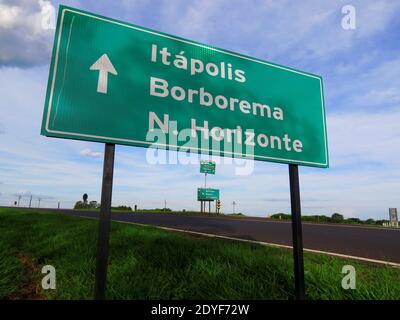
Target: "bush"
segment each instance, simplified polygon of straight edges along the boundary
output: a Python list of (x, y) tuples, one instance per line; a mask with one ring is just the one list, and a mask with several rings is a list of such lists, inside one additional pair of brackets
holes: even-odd
[(81, 201), (77, 201), (75, 204), (74, 209), (96, 209), (100, 207), (100, 204), (97, 203), (97, 201), (90, 201), (89, 203)]
[(344, 216), (338, 213), (334, 213), (333, 215), (332, 213), (331, 220), (331, 221), (335, 223), (339, 223), (344, 221)]
[(132, 211), (132, 208), (129, 206), (127, 206), (123, 205), (123, 206), (112, 207), (112, 209), (116, 210), (125, 211)]
[(291, 215), (283, 213), (276, 213), (278, 214), (274, 214), (270, 215), (270, 218), (275, 219), (291, 219)]

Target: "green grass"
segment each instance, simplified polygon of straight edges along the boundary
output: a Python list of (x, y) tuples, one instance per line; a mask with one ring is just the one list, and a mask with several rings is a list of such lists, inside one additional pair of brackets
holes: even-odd
[[(293, 291), (293, 275), (292, 254), (290, 250), (267, 247), (220, 239), (197, 237), (150, 227), (143, 227), (113, 222), (111, 231), (107, 297), (111, 299), (291, 299)], [(93, 295), (97, 228), (97, 221), (58, 214), (14, 209), (0, 209), (0, 299), (29, 298), (68, 299), (91, 299)], [(321, 255), (305, 253), (305, 262), (307, 298), (312, 299), (400, 299), (400, 269), (372, 265)], [(47, 264), (53, 265), (57, 271), (57, 290), (40, 290), (41, 267)], [(341, 268), (347, 264), (353, 265), (357, 272), (357, 290), (345, 290), (341, 288)]]

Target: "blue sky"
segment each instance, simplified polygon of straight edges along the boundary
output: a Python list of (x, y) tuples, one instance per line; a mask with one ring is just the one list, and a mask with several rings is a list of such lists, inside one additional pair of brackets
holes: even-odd
[[(304, 214), (331, 214), (338, 211), (348, 217), (388, 218), (388, 207), (400, 207), (400, 90), (400, 42), (398, 38), (400, 23), (400, 1), (142, 1), (72, 1), (64, 0), (63, 4), (111, 17), (309, 72), (321, 75), (324, 81), (330, 160), (330, 169), (300, 168), (302, 206)], [(32, 193), (34, 206), (40, 197), (42, 206), (53, 207), (60, 201), (62, 207), (70, 207), (86, 192), (91, 200), (100, 200), (103, 144), (48, 138), (39, 135), (48, 75), (54, 28), (43, 28), (43, 16), (51, 6), (57, 8), (60, 1), (28, 0), (0, 0), (0, 205), (9, 205), (21, 194), (21, 204), (26, 206)], [(117, 146), (113, 200), (113, 204), (137, 205), (143, 208), (162, 207), (166, 199), (169, 207), (176, 209), (197, 209), (196, 188), (203, 184), (203, 177), (199, 172), (199, 165), (153, 165), (146, 160), (147, 149)], [(264, 216), (274, 212), (290, 212), (287, 165), (262, 162), (247, 163), (239, 162), (231, 164), (217, 164), (217, 175), (209, 178), (209, 186), (221, 188), (222, 211), (229, 212), (233, 209), (230, 203), (234, 200), (238, 203), (237, 210), (252, 215)], [(356, 30), (342, 29), (342, 6), (351, 4), (356, 10)], [(236, 175), (237, 167), (255, 166), (250, 175)]]

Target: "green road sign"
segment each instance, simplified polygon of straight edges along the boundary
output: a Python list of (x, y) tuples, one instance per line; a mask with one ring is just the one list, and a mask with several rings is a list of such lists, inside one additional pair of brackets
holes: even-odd
[(228, 51), (67, 7), (60, 6), (56, 31), (41, 133), (47, 136), (114, 143), (145, 147), (155, 147), (217, 155), (253, 158), (259, 160), (323, 167), (328, 167), (328, 156), (322, 81), (321, 77)]
[(198, 188), (197, 197), (198, 201), (211, 201), (218, 200), (219, 198), (219, 189), (205, 188)]
[(216, 163), (212, 161), (200, 161), (200, 173), (215, 174)]

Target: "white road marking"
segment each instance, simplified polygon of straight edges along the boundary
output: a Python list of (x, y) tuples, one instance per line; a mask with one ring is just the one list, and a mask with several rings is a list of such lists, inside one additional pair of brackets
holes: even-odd
[[(273, 243), (251, 240), (220, 235), (180, 229), (161, 226), (149, 224), (145, 224), (133, 222), (117, 220), (112, 220), (112, 221), (121, 223), (125, 224), (129, 224), (147, 227), (153, 227), (165, 230), (191, 234), (214, 238), (224, 239), (256, 244), (273, 247), (292, 249), (292, 246)], [(322, 251), (313, 249), (303, 248), (304, 251), (307, 252), (327, 255), (334, 256), (342, 258), (355, 260), (372, 263), (386, 265), (398, 268), (400, 268), (400, 263), (397, 263), (388, 261), (373, 259), (362, 257), (343, 254), (325, 251)], [(78, 216), (81, 217), (91, 219), (98, 220), (98, 218), (92, 217), (82, 216)]]

